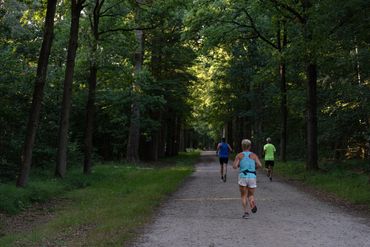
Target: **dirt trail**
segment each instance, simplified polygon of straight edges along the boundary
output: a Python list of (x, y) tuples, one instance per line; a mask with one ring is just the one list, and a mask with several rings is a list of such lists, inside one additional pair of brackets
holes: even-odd
[(199, 246), (220, 246), (231, 247), (235, 246), (276, 247), (287, 247), (322, 246), (329, 247), (370, 246), (370, 228), (368, 218), (353, 215), (333, 205), (320, 201), (312, 196), (304, 193), (291, 186), (277, 180), (270, 182), (264, 174), (258, 174), (256, 197), (258, 212), (247, 219), (241, 219), (242, 213), (237, 183), (237, 172), (228, 167), (228, 181), (224, 184), (219, 177), (219, 166), (213, 152), (204, 152), (195, 172), (182, 188), (165, 203), (154, 220), (153, 224), (144, 229), (143, 233), (133, 246), (140, 247), (166, 246), (170, 247)]

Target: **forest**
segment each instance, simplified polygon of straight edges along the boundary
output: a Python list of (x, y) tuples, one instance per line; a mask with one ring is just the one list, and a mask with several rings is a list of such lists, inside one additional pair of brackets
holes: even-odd
[(64, 178), (70, 167), (80, 167), (81, 174), (90, 174), (95, 162), (124, 160), (128, 162), (155, 161), (191, 149), (213, 149), (223, 135), (238, 152), (242, 138), (251, 138), (254, 152), (260, 155), (266, 137), (271, 137), (278, 150), (279, 160), (303, 160), (307, 170), (318, 170), (322, 160), (370, 159), (370, 7), (369, 0), (211, 0), (0, 0), (0, 183), (13, 183), (20, 187), (28, 186), (31, 171), (39, 169), (52, 170), (56, 178)]

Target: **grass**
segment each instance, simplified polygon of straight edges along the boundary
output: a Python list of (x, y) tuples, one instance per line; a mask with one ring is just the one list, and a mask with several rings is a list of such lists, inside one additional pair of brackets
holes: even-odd
[(338, 197), (350, 202), (354, 204), (367, 205), (370, 210), (370, 184), (368, 183), (369, 177), (365, 172), (367, 169), (367, 164), (360, 162), (350, 161), (352, 162), (328, 163), (320, 164), (321, 171), (309, 172), (305, 170), (303, 162), (292, 162), (282, 163), (278, 162), (274, 169), (277, 174), (286, 178), (296, 180), (320, 190), (334, 194)]
[[(0, 238), (0, 246), (122, 246), (137, 234), (137, 230), (150, 220), (154, 211), (168, 194), (176, 190), (179, 185), (193, 170), (193, 165), (199, 153), (187, 153), (171, 159), (172, 166), (162, 166), (158, 168), (138, 166), (131, 166), (123, 164), (113, 163), (95, 166), (91, 175), (85, 178), (80, 174), (71, 173), (65, 180), (53, 180), (41, 182), (34, 182), (29, 188), (20, 190), (13, 188), (14, 198), (23, 198), (32, 195), (32, 200), (44, 200), (44, 198), (58, 194), (71, 202), (56, 210), (54, 219), (45, 224), (41, 225), (27, 233), (6, 235)], [(5, 190), (11, 188), (10, 185), (0, 189)], [(38, 185), (45, 189), (39, 190)]]

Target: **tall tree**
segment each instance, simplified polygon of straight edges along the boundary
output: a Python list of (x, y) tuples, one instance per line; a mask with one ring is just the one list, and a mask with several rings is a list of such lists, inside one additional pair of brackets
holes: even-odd
[(99, 32), (100, 12), (105, 1), (106, 0), (95, 0), (95, 5), (93, 9), (92, 17), (90, 19), (90, 23), (93, 40), (92, 41), (91, 50), (90, 63), (89, 70), (90, 68), (89, 83), (88, 98), (86, 106), (86, 119), (84, 143), (84, 168), (83, 170), (85, 174), (89, 174), (91, 171), (92, 163), (93, 141), (93, 129), (94, 119), (96, 91), (97, 79), (97, 69), (98, 71), (97, 62), (97, 51), (99, 39)]
[(80, 16), (81, 12), (84, 7), (85, 0), (71, 0), (71, 21), (69, 41), (64, 82), (63, 98), (62, 102), (61, 111), (61, 116), (58, 135), (58, 149), (56, 167), (55, 172), (55, 176), (63, 178), (65, 176), (67, 163), (68, 132), (69, 128), (69, 119), (71, 106), (72, 86), (75, 63), (76, 54), (78, 45), (78, 37)]
[(26, 186), (28, 179), (32, 161), (32, 153), (36, 134), (39, 122), (41, 106), (43, 97), (44, 89), (45, 84), (50, 53), (52, 45), (54, 26), (54, 16), (55, 16), (57, 0), (48, 0), (44, 27), (45, 27), (41, 49), (39, 55), (37, 70), (32, 102), (30, 111), (28, 121), (26, 132), (26, 138), (23, 147), (21, 159), (21, 167), (17, 182), (17, 186), (22, 187)]
[[(313, 47), (313, 27), (310, 22), (312, 13), (312, 2), (309, 0), (303, 0), (300, 7), (290, 5), (280, 0), (269, 0), (275, 4), (276, 8), (289, 13), (300, 26), (302, 31), (304, 46), (304, 58), (306, 78), (307, 94), (306, 108), (307, 128), (307, 145), (306, 168), (309, 170), (314, 170), (318, 169), (318, 153), (317, 138), (318, 134), (317, 119), (317, 64), (315, 56), (316, 52)], [(297, 9), (301, 8), (300, 11)]]
[(300, 18), (303, 30), (304, 39), (307, 47), (305, 51), (306, 72), (307, 78), (307, 157), (306, 166), (308, 170), (318, 170), (318, 152), (317, 137), (318, 133), (317, 120), (317, 65), (315, 55), (314, 55), (316, 51), (313, 51), (311, 47), (313, 41), (312, 26), (309, 26), (309, 14), (312, 10), (312, 4), (310, 0), (303, 0), (303, 16)]
[[(127, 148), (126, 155), (126, 159), (131, 162), (135, 162), (139, 161), (139, 154), (140, 132), (140, 106), (139, 99), (140, 87), (139, 82), (143, 64), (144, 48), (144, 31), (141, 29), (136, 29), (135, 33), (137, 48), (135, 52), (134, 61), (135, 65), (134, 72), (135, 76), (134, 81), (132, 85), (132, 97), (131, 114), (129, 132)], [(144, 2), (144, 0), (136, 0), (137, 7), (136, 8), (136, 21), (138, 24), (141, 20), (141, 6)]]
[(287, 122), (288, 118), (287, 95), (286, 71), (286, 64), (285, 59), (283, 55), (283, 52), (287, 45), (287, 33), (286, 22), (278, 22), (277, 40), (278, 50), (280, 54), (279, 70), (280, 84), (280, 102), (281, 120), (280, 143), (280, 160), (284, 162), (286, 161), (287, 135)]
[[(287, 103), (287, 94), (286, 71), (286, 60), (283, 54), (287, 46), (287, 34), (286, 21), (283, 16), (278, 16), (277, 26), (276, 31), (276, 42), (272, 42), (269, 38), (258, 29), (255, 23), (255, 21), (248, 12), (248, 10), (244, 8), (244, 12), (247, 16), (249, 20), (250, 24), (249, 26), (243, 25), (243, 26), (252, 28), (257, 37), (258, 37), (265, 43), (274, 49), (278, 50), (279, 62), (279, 70), (280, 92), (280, 104), (281, 118), (280, 125), (281, 123), (280, 134), (280, 160), (284, 162), (286, 161), (287, 133), (288, 108)], [(240, 25), (239, 23), (236, 24)]]

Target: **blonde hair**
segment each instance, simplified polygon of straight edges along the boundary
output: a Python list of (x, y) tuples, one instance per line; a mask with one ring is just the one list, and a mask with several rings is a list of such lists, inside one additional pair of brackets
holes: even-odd
[(245, 150), (249, 148), (250, 148), (251, 144), (251, 141), (248, 139), (243, 139), (241, 143), (243, 151), (244, 150)]

